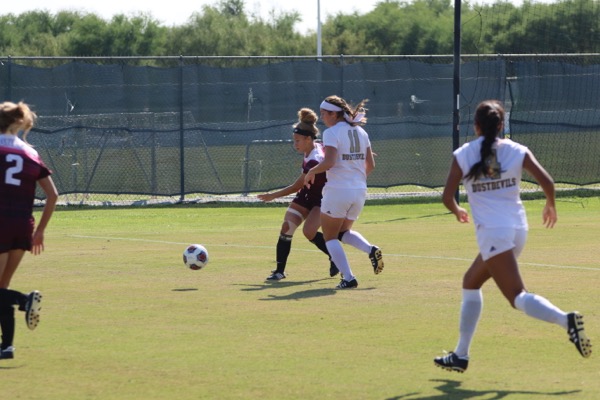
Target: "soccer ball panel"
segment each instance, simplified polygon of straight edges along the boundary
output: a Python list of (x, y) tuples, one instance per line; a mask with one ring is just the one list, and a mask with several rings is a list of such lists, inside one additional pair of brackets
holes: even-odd
[(209, 261), (209, 257), (207, 249), (203, 245), (197, 244), (191, 244), (184, 250), (183, 255), (183, 261), (185, 265), (189, 268), (193, 270), (199, 270), (205, 267)]

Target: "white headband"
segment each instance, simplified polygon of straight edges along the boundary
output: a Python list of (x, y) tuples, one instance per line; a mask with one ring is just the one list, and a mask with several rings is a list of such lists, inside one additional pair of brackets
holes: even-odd
[(345, 113), (344, 114), (344, 118), (347, 122), (352, 123), (360, 123), (366, 115), (367, 114), (363, 112), (359, 112), (353, 119), (349, 114)]
[(322, 109), (333, 112), (337, 112), (342, 111), (342, 108), (340, 107), (325, 101), (322, 101), (321, 105), (320, 103), (320, 109)]

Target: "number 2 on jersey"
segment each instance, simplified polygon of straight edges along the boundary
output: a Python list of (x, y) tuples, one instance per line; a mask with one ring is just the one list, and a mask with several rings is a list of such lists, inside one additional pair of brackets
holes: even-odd
[(15, 175), (23, 171), (23, 159), (20, 155), (14, 154), (6, 154), (6, 163), (15, 163), (15, 165), (8, 168), (5, 173), (5, 183), (11, 185), (18, 186), (22, 183), (20, 179), (15, 178)]

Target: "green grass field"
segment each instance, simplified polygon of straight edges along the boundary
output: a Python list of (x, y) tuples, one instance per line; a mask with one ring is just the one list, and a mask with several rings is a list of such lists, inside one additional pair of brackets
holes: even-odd
[[(275, 284), (263, 281), (274, 266), (274, 249), (285, 207), (176, 206), (161, 208), (69, 209), (57, 210), (48, 230), (44, 255), (27, 255), (11, 287), (25, 291), (39, 289), (44, 295), (42, 320), (36, 331), (28, 331), (19, 312), (14, 360), (0, 362), (1, 399), (461, 399), (600, 399), (600, 353), (581, 359), (562, 328), (529, 318), (511, 308), (491, 281), (484, 289), (484, 312), (473, 344), (469, 370), (464, 374), (450, 373), (434, 367), (432, 357), (454, 348), (457, 339), (461, 277), (477, 252), (472, 225), (460, 225), (439, 203), (427, 204), (367, 205), (355, 228), (383, 250), (386, 267), (381, 275), (373, 275), (367, 255), (345, 247), (360, 286), (356, 290), (336, 291), (337, 278), (329, 278), (327, 258), (297, 232), (288, 265), (288, 278)], [(541, 227), (542, 200), (526, 201), (531, 228), (528, 244), (520, 260), (522, 273), (530, 291), (541, 294), (566, 311), (578, 310), (584, 315), (589, 338), (599, 346), (600, 336), (598, 241), (599, 198), (571, 198), (558, 200), (559, 222), (552, 231)], [(187, 243), (204, 243), (210, 252), (210, 264), (202, 271), (186, 270), (180, 256)]]

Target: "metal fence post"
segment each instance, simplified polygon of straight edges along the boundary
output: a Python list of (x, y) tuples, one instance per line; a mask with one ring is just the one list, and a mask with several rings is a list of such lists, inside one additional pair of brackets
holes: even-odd
[(180, 201), (183, 202), (185, 198), (185, 161), (184, 124), (184, 112), (183, 108), (184, 104), (183, 97), (183, 70), (184, 62), (182, 54), (180, 57), (179, 70), (179, 116), (180, 122), (179, 126), (180, 132)]

